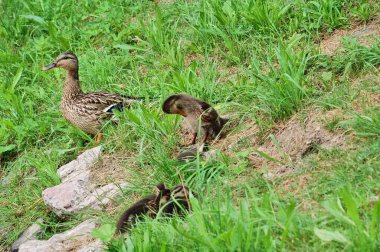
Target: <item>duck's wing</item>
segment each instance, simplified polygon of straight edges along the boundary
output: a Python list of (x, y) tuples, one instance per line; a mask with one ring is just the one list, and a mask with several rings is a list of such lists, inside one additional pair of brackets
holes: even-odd
[(76, 98), (75, 104), (82, 107), (86, 110), (91, 111), (96, 111), (106, 113), (111, 113), (115, 109), (121, 111), (126, 107), (130, 106), (132, 103), (137, 101), (139, 99), (130, 97), (124, 96), (118, 94), (102, 92), (96, 92), (84, 94)]

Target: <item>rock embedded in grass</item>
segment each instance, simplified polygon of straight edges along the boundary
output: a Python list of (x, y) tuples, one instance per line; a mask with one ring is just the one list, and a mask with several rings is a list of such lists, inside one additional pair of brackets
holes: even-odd
[(38, 218), (36, 222), (26, 229), (12, 245), (12, 252), (20, 251), (19, 250), (20, 245), (30, 240), (36, 239), (37, 235), (41, 233), (42, 229), (41, 225), (39, 224), (43, 223), (43, 219), (42, 218)]
[(93, 238), (91, 232), (96, 226), (96, 220), (87, 220), (72, 229), (62, 233), (54, 235), (50, 239), (46, 240), (30, 240), (20, 245), (19, 252), (51, 251), (76, 251), (89, 252), (104, 251), (104, 246), (100, 241)]
[(102, 205), (108, 204), (111, 199), (116, 196), (120, 189), (126, 187), (128, 183), (113, 184), (113, 183), (100, 186), (94, 181), (91, 179), (91, 172), (90, 168), (96, 163), (101, 154), (101, 147), (95, 147), (95, 148), (88, 150), (82, 154), (75, 160), (74, 160), (58, 169), (58, 174), (63, 182), (56, 186), (44, 190), (42, 194), (45, 204), (54, 212), (59, 216), (75, 213), (85, 208), (101, 209)]
[(85, 172), (89, 171), (89, 167), (90, 169), (100, 157), (101, 155), (101, 146), (99, 146), (88, 150), (83, 153), (76, 159), (60, 167), (57, 172), (63, 183), (64, 182), (70, 180)]

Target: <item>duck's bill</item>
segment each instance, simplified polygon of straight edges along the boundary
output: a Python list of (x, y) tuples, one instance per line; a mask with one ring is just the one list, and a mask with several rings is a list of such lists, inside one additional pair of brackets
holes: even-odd
[(49, 70), (56, 67), (56, 64), (54, 63), (52, 63), (43, 67), (42, 68), (43, 71)]

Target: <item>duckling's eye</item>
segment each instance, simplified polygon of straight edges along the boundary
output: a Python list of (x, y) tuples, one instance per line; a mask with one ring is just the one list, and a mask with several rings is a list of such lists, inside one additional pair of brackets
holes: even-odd
[(69, 59), (71, 58), (67, 56), (62, 59)]

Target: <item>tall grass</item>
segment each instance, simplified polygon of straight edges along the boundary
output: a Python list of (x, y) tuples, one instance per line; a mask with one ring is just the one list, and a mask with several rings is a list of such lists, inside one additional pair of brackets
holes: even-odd
[(252, 87), (246, 87), (252, 90), (251, 94), (258, 103), (259, 112), (263, 112), (267, 116), (273, 121), (282, 119), (292, 114), (301, 108), (303, 100), (308, 96), (312, 90), (306, 83), (305, 74), (311, 56), (309, 52), (305, 51), (297, 51), (293, 48), (302, 37), (296, 37), (289, 41), (279, 43), (278, 46), (273, 48), (273, 55), (268, 56), (265, 65), (265, 72), (264, 74), (262, 62), (255, 58), (252, 59), (252, 73), (254, 84)]
[(334, 198), (321, 204), (326, 210), (318, 220), (313, 220), (297, 209), (297, 203), (293, 200), (286, 202), (280, 201), (273, 193), (267, 193), (258, 197), (248, 190), (248, 195), (236, 204), (231, 199), (229, 193), (223, 194), (219, 193), (210, 201), (205, 198), (201, 200), (192, 199), (193, 211), (184, 219), (172, 219), (159, 218), (152, 220), (147, 218), (136, 225), (126, 238), (124, 243), (121, 239), (112, 241), (108, 238), (113, 236), (113, 229), (107, 230), (107, 226), (101, 227), (104, 232), (96, 236), (108, 242), (108, 251), (176, 251), (180, 250), (189, 251), (254, 251), (301, 250), (308, 249), (304, 239), (317, 244), (315, 249), (322, 250), (329, 248), (335, 250), (345, 249), (351, 251), (358, 247), (366, 251), (375, 251), (379, 244), (378, 236), (379, 226), (379, 202), (367, 213), (361, 215), (362, 210), (366, 212), (366, 208), (360, 207), (351, 190), (344, 189)]
[[(164, 182), (170, 187), (183, 181), (201, 196), (193, 201), (194, 209), (187, 218), (146, 220), (138, 225), (126, 239), (110, 244), (110, 249), (141, 250), (197, 250), (208, 251), (297, 250), (354, 250), (362, 247), (368, 251), (375, 251), (378, 246), (378, 205), (372, 209), (366, 206), (367, 196), (376, 192), (379, 176), (375, 169), (378, 165), (378, 112), (376, 108), (349, 114), (352, 120), (333, 124), (354, 132), (361, 144), (355, 143), (357, 150), (350, 151), (336, 150), (321, 152), (318, 164), (311, 163), (309, 169), (318, 174), (317, 178), (304, 189), (305, 200), (276, 194), (279, 181), (270, 181), (249, 165), (247, 150), (231, 150), (231, 157), (219, 151), (214, 159), (207, 161), (200, 159), (181, 165), (174, 159), (181, 137), (178, 133), (181, 118), (162, 114), (159, 104), (171, 93), (187, 93), (210, 102), (223, 114), (227, 111), (242, 124), (248, 118), (266, 131), (312, 102), (326, 103), (325, 108), (351, 108), (348, 104), (354, 99), (347, 79), (340, 81), (338, 74), (374, 71), (378, 64), (378, 40), (367, 48), (353, 41), (344, 42), (342, 53), (332, 58), (317, 55), (314, 48), (319, 39), (335, 29), (348, 27), (352, 21), (369, 21), (379, 9), (379, 3), (372, 4), (365, 0), (356, 1), (320, 0), (316, 1), (254, 0), (223, 1), (219, 0), (153, 2), (149, 1), (78, 1), (41, 1), (4, 1), (0, 3), (0, 174), (0, 232), (6, 232), (0, 239), (1, 246), (8, 247), (24, 229), (38, 217), (47, 219), (43, 238), (47, 237), (89, 217), (85, 213), (64, 222), (48, 212), (40, 199), (42, 190), (59, 183), (55, 169), (77, 156), (77, 151), (93, 144), (91, 137), (68, 124), (59, 112), (64, 71), (41, 72), (40, 68), (63, 51), (73, 51), (79, 56), (82, 87), (85, 91), (111, 91), (129, 95), (148, 97), (157, 102), (147, 107), (136, 106), (118, 115), (119, 125), (104, 128), (106, 150), (124, 153), (134, 162), (133, 169), (125, 163), (130, 172), (131, 188), (126, 192), (121, 209), (132, 203), (131, 190), (139, 194), (155, 183)], [(319, 89), (312, 77), (319, 76), (321, 68), (325, 72), (326, 89)], [(318, 206), (310, 212), (303, 212), (303, 201), (316, 201)], [(107, 213), (98, 213), (110, 225), (116, 217)], [(245, 137), (244, 147), (252, 147), (251, 138)], [(340, 193), (347, 183), (353, 189)], [(373, 92), (377, 90), (373, 85), (365, 90)], [(335, 203), (321, 203), (332, 199)]]

